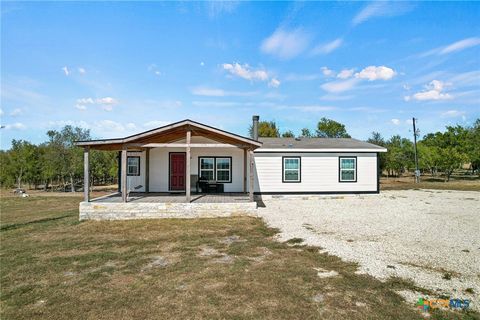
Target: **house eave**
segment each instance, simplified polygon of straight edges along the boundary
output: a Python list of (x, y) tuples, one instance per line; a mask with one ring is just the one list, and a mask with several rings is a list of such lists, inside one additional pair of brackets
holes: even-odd
[(380, 152), (382, 153), (387, 152), (387, 148), (373, 148), (369, 149), (361, 148), (326, 148), (322, 149), (318, 148), (259, 148), (254, 151), (256, 153), (303, 153), (301, 152), (308, 153), (376, 153)]

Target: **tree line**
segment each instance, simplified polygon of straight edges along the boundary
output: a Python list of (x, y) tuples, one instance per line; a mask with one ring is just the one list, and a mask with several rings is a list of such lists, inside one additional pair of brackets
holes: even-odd
[[(40, 186), (45, 190), (75, 191), (83, 187), (83, 149), (74, 146), (74, 141), (81, 140), (91, 140), (90, 131), (82, 128), (67, 125), (59, 131), (51, 130), (47, 132), (48, 141), (37, 145), (24, 140), (13, 140), (10, 150), (0, 152), (0, 182), (3, 187), (13, 187), (22, 188), (26, 186), (35, 189)], [(92, 150), (90, 154), (90, 174), (91, 178), (90, 185), (96, 185), (116, 183), (118, 166), (117, 153)]]
[[(461, 168), (463, 164), (469, 164), (472, 175), (480, 169), (480, 119), (477, 119), (473, 126), (447, 126), (444, 132), (428, 133), (417, 143), (417, 147), (419, 163), (419, 168), (423, 174), (429, 174), (435, 177), (441, 173), (448, 182), (454, 170)], [(380, 154), (380, 171), (388, 176), (400, 176), (406, 172), (415, 170), (414, 153), (414, 144), (410, 139), (395, 135), (387, 139), (377, 132), (373, 132), (367, 142), (386, 147), (389, 152)], [(304, 138), (350, 138), (345, 125), (331, 119), (321, 118), (314, 131), (307, 128), (302, 128), (297, 137)], [(281, 133), (275, 121), (260, 121), (258, 127), (260, 137), (290, 137), (294, 139), (295, 135), (290, 129)], [(250, 126), (250, 133), (254, 130)]]
[[(5, 151), (0, 151), (0, 182), (3, 187), (23, 187), (36, 188), (40, 187), (47, 190), (75, 191), (83, 187), (83, 149), (74, 146), (74, 141), (91, 139), (90, 131), (78, 127), (66, 126), (59, 131), (51, 130), (47, 132), (48, 141), (37, 145), (24, 140), (13, 140), (11, 148)], [(461, 168), (465, 164), (469, 164), (472, 174), (478, 173), (480, 166), (480, 119), (477, 119), (473, 126), (447, 126), (444, 132), (439, 132), (426, 134), (418, 143), (418, 151), (419, 167), (423, 174), (435, 176), (443, 174), (445, 181), (449, 180), (454, 170)], [(398, 176), (415, 169), (414, 158), (414, 145), (410, 139), (395, 135), (386, 140), (379, 132), (373, 132), (371, 136), (367, 141), (387, 148), (389, 152), (380, 154), (380, 170), (388, 176)], [(90, 185), (101, 185), (117, 183), (118, 165), (118, 153), (92, 150), (90, 156)], [(310, 138), (314, 137), (327, 138), (350, 138), (345, 125), (331, 119), (321, 118), (315, 130), (304, 128), (299, 132), (298, 137)], [(274, 121), (259, 121), (259, 137), (296, 137), (292, 131), (280, 132), (279, 128)]]

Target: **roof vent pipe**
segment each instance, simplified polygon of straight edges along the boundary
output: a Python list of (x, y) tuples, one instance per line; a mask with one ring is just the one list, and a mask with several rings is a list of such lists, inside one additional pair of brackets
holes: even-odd
[(253, 122), (252, 131), (252, 136), (253, 140), (259, 141), (258, 140), (258, 129), (259, 117), (258, 115), (254, 115), (252, 118)]

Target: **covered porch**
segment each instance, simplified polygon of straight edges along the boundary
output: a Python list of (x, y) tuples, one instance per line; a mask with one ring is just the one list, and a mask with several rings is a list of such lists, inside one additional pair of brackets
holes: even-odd
[[(80, 206), (81, 215), (85, 210), (84, 218), (92, 219), (95, 211), (107, 213), (123, 212), (123, 215), (127, 215), (128, 210), (135, 211), (146, 209), (147, 217), (154, 216), (153, 212), (157, 207), (160, 215), (171, 215), (173, 208), (194, 212), (197, 206), (201, 210), (208, 208), (207, 204), (215, 204), (209, 208), (214, 211), (239, 212), (243, 205), (247, 212), (255, 206), (254, 195), (255, 176), (254, 171), (254, 150), (261, 146), (260, 142), (189, 120), (185, 120), (173, 124), (124, 138), (87, 141), (78, 141), (76, 145), (84, 148), (84, 201)], [(91, 200), (88, 185), (90, 168), (89, 167), (90, 150), (100, 150), (118, 152), (119, 158), (119, 189), (117, 194)], [(188, 204), (187, 208), (179, 204)]]

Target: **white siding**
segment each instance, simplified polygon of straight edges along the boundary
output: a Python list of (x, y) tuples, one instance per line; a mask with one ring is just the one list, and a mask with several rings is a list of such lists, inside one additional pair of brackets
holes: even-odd
[[(243, 192), (243, 150), (238, 148), (191, 148), (191, 175), (198, 175), (198, 158), (211, 156), (214, 157), (232, 157), (232, 183), (224, 183), (224, 192)], [(185, 152), (185, 148), (152, 148), (150, 151), (150, 192), (168, 192), (169, 190), (168, 180), (169, 170), (169, 152)], [(200, 139), (191, 139), (196, 143), (200, 142)], [(201, 139), (201, 142), (212, 142), (204, 139)], [(192, 192), (194, 188), (192, 187)]]
[[(255, 153), (255, 192), (267, 193), (270, 192), (286, 192), (352, 192), (377, 191), (377, 157), (375, 153)], [(297, 156), (301, 157), (301, 182), (297, 183), (286, 183), (282, 182), (282, 156)], [(357, 182), (339, 182), (339, 157), (343, 156), (353, 156), (357, 157)]]

